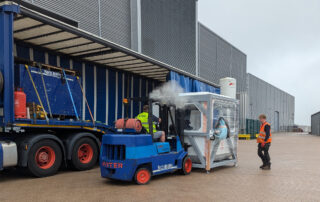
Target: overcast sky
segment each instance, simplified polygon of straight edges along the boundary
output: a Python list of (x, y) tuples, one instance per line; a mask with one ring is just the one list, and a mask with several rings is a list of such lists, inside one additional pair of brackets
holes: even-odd
[(310, 118), (311, 114), (320, 111), (320, 0), (199, 0), (199, 21), (201, 22), (225, 39), (247, 54), (247, 71), (261, 78), (287, 92), (294, 96), (296, 101), (295, 120), (296, 124), (305, 124), (310, 125)]

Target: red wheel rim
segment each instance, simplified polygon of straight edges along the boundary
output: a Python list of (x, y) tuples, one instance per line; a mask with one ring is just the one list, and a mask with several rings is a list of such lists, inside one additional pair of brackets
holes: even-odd
[(39, 148), (37, 152), (36, 151), (35, 159), (37, 166), (42, 169), (48, 169), (52, 167), (54, 165), (56, 157), (55, 151), (50, 147), (48, 146), (44, 146), (40, 148)]
[(148, 182), (150, 179), (150, 173), (149, 171), (144, 169), (145, 170), (140, 170), (137, 174), (137, 180), (140, 184), (144, 184)]
[(80, 162), (84, 164), (90, 163), (93, 157), (93, 151), (92, 147), (88, 144), (83, 144), (79, 147), (78, 152), (78, 157)]
[(185, 171), (186, 173), (190, 173), (192, 169), (192, 162), (190, 158), (189, 158), (187, 159), (186, 160), (184, 165)]

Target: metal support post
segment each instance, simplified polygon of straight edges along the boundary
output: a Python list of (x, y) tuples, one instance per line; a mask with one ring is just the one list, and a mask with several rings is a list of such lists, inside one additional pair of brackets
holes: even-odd
[(20, 12), (20, 7), (16, 5), (7, 5), (5, 4), (0, 6), (0, 42), (1, 40), (0, 47), (0, 72), (2, 73), (4, 80), (4, 88), (1, 99), (3, 103), (3, 124), (7, 125), (14, 122), (14, 65), (14, 61), (13, 50), (14, 44), (13, 31), (14, 15)]

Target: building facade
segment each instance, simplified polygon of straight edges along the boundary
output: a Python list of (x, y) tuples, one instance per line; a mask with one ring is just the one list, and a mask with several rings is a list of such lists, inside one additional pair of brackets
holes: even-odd
[(144, 54), (168, 64), (179, 68), (189, 73), (197, 75), (197, 32), (196, 28), (197, 24), (196, 7), (197, 0), (183, 0), (183, 4), (181, 0), (141, 0), (141, 52)]
[(246, 84), (246, 74), (247, 70), (246, 65), (246, 55), (241, 51), (228, 42), (212, 31), (203, 24), (199, 23), (199, 75), (202, 77), (215, 83), (219, 83), (219, 79), (226, 77), (231, 77), (237, 79), (237, 93), (245, 92), (247, 87)]
[(121, 45), (130, 48), (131, 46), (131, 11), (130, 0), (109, 0), (105, 1), (99, 0), (92, 1), (84, 0), (54, 0), (56, 1), (48, 0), (23, 0), (32, 4), (58, 14), (65, 17), (78, 22), (79, 28), (89, 32), (107, 39)]
[(320, 112), (316, 113), (311, 116), (311, 134), (316, 135), (320, 135)]
[(293, 129), (294, 123), (295, 100), (294, 96), (289, 94), (251, 74), (247, 74), (248, 87), (247, 96), (248, 96), (246, 109), (246, 119), (257, 119), (260, 114), (266, 114), (268, 121), (272, 126), (272, 131), (276, 132), (283, 131), (289, 131)]

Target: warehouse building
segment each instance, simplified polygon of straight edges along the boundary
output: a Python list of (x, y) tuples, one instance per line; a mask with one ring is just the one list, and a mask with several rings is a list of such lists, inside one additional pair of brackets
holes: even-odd
[(281, 131), (291, 131), (294, 125), (295, 98), (291, 95), (268, 83), (251, 74), (247, 74), (248, 88), (247, 94), (248, 98), (247, 101), (247, 106), (246, 115), (247, 119), (256, 119), (261, 113), (266, 114), (268, 120), (272, 126), (272, 130), (276, 132)]
[(246, 81), (247, 66), (246, 63), (246, 55), (241, 51), (212, 31), (203, 24), (199, 23), (199, 72), (200, 76), (215, 83), (219, 83), (220, 78), (231, 77), (237, 79), (237, 92), (242, 93), (247, 90)]
[[(242, 132), (245, 132), (247, 119), (256, 119), (258, 113), (265, 113), (272, 118), (271, 123), (275, 124), (274, 131), (287, 130), (293, 125), (294, 117), (294, 98), (286, 93), (258, 79), (255, 80), (253, 75), (247, 75), (246, 55), (241, 51), (202, 24), (198, 22), (197, 0), (133, 0), (109, 1), (59, 0), (55, 1), (45, 0), (24, 0), (26, 2), (58, 15), (77, 23), (78, 28), (147, 56), (175, 68), (185, 75), (189, 75), (192, 81), (198, 80), (207, 85), (201, 85), (191, 87), (187, 90), (207, 91), (219, 93), (220, 91), (217, 85), (222, 77), (233, 77), (237, 79), (237, 97), (240, 101), (240, 121)], [(90, 64), (85, 64), (58, 54), (48, 52), (44, 53), (34, 48), (27, 47), (22, 44), (16, 44), (16, 56), (36, 60), (50, 64), (79, 70), (85, 77), (83, 83), (88, 97), (90, 97), (89, 103), (93, 110), (96, 120), (111, 124), (116, 119), (123, 115), (122, 99), (127, 93), (131, 96), (146, 95), (159, 84), (169, 79), (182, 81), (185, 77), (168, 71), (164, 72), (156, 67), (144, 66), (138, 72), (159, 73), (158, 77), (142, 77), (127, 74), (126, 68), (136, 68), (139, 64), (132, 64), (136, 59), (120, 56), (104, 61), (107, 66), (122, 64), (123, 71), (116, 71), (112, 68)], [(261, 102), (255, 98), (264, 91), (274, 95), (274, 100), (265, 107), (261, 107)], [(132, 103), (130, 115), (134, 115), (140, 110), (141, 106), (136, 107)], [(83, 119), (89, 119), (89, 113), (83, 105)], [(125, 83), (129, 80), (132, 84), (132, 89), (126, 90)], [(249, 84), (259, 80), (259, 86)], [(183, 81), (181, 85), (186, 88), (189, 84)], [(103, 110), (102, 114), (97, 113)], [(109, 103), (104, 106), (104, 102)]]
[(320, 112), (316, 113), (311, 116), (311, 134), (316, 135), (320, 135)]

